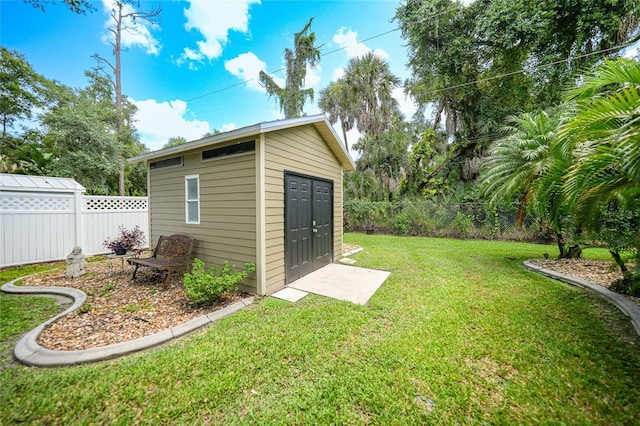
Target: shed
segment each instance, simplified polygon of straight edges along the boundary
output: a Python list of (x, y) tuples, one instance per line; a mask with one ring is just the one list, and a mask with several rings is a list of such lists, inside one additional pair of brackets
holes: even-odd
[(262, 123), (215, 135), (131, 158), (130, 162), (146, 161), (148, 169), (148, 187), (151, 243), (152, 247), (160, 236), (181, 233), (197, 239), (193, 257), (203, 260), (207, 266), (221, 264), (226, 260), (239, 267), (249, 262), (256, 264), (256, 272), (242, 283), (241, 290), (267, 296), (299, 278), (332, 262), (343, 253), (343, 172), (356, 169), (353, 161), (325, 116), (317, 115)]
[(60, 259), (65, 257), (74, 246), (82, 243), (82, 230), (80, 222), (82, 196), (86, 189), (73, 179), (66, 178), (5, 174), (0, 174), (0, 267)]

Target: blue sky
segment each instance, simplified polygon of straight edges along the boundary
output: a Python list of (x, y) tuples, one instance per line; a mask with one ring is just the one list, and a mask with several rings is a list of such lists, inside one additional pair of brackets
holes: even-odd
[[(293, 48), (293, 36), (314, 16), (312, 29), (323, 54), (319, 66), (307, 74), (307, 87), (312, 87), (316, 94), (338, 77), (350, 59), (370, 51), (376, 52), (388, 62), (392, 72), (403, 80), (408, 77), (406, 49), (393, 18), (398, 2), (380, 0), (352, 1), (193, 0), (189, 1), (141, 1), (140, 10), (148, 11), (161, 4), (163, 9), (159, 25), (140, 25), (136, 31), (124, 34), (123, 43), (128, 49), (122, 53), (123, 92), (139, 107), (136, 124), (143, 143), (151, 150), (159, 149), (169, 137), (181, 136), (193, 141), (212, 129), (228, 130), (282, 117), (275, 98), (270, 99), (258, 84), (257, 76), (261, 69), (271, 72), (284, 68), (284, 48)], [(76, 16), (60, 2), (46, 5), (46, 13), (19, 0), (2, 0), (0, 4), (0, 38), (2, 45), (22, 53), (38, 73), (72, 87), (86, 86), (84, 72), (97, 64), (91, 56), (96, 53), (113, 61), (109, 37), (111, 0), (95, 1), (96, 12)], [(406, 116), (410, 116), (416, 109), (399, 88), (396, 95)], [(316, 103), (307, 102), (305, 112), (312, 115), (320, 112)], [(275, 79), (283, 79), (284, 71), (273, 73)], [(355, 141), (357, 134), (348, 135), (350, 145)]]

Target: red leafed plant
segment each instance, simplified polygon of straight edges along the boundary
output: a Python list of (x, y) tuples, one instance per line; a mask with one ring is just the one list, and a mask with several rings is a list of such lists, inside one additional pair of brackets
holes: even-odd
[(141, 228), (137, 225), (131, 230), (126, 229), (122, 224), (119, 228), (120, 235), (114, 239), (108, 239), (103, 242), (103, 246), (114, 252), (129, 251), (142, 248), (142, 247), (146, 242), (146, 238), (144, 233)]

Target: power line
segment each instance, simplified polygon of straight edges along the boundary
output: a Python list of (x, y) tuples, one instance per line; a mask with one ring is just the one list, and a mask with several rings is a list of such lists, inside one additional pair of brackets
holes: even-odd
[[(421, 93), (427, 95), (437, 93), (444, 91), (468, 86), (514, 75), (529, 71), (524, 68), (511, 72), (475, 80), (468, 82), (429, 91)], [(617, 46), (576, 56), (573, 58), (568, 58), (555, 61), (545, 64), (537, 65), (529, 69), (531, 70), (535, 70), (548, 67), (566, 62), (569, 60), (571, 61), (615, 50), (620, 50), (636, 43), (639, 41), (634, 41), (626, 43)]]
[[(534, 66), (528, 69), (522, 68), (518, 70), (489, 77), (478, 79), (468, 82), (429, 91), (421, 93), (424, 95), (428, 95), (481, 83), (535, 70), (545, 68), (563, 63), (568, 60), (573, 61), (579, 59), (612, 51), (619, 50), (637, 43), (639, 41), (632, 41), (609, 48), (587, 53), (570, 58), (563, 59), (540, 65)], [(257, 79), (252, 78), (205, 93), (186, 100), (187, 103), (249, 83)], [(356, 44), (362, 44), (365, 42), (400, 30), (402, 28), (395, 28), (358, 41)], [(425, 17), (420, 23), (452, 11), (457, 10), (457, 8), (452, 8), (439, 13)], [(339, 52), (353, 46), (349, 45), (338, 48), (321, 54), (321, 58), (325, 56)], [(285, 66), (273, 71), (267, 72), (269, 76), (286, 70)]]
[[(187, 103), (225, 91), (236, 87), (241, 86), (256, 80), (255, 78), (252, 78), (208, 92), (186, 100)], [(402, 28), (395, 28), (382, 33), (380, 33), (356, 42), (356, 45), (369, 41), (400, 30)], [(422, 23), (429, 19), (431, 19), (458, 9), (457, 7), (448, 9), (447, 10), (424, 17), (419, 23)], [(345, 46), (320, 54), (321, 58), (328, 55), (333, 54), (354, 46), (353, 44), (348, 46)], [(275, 74), (286, 70), (286, 68), (282, 67), (279, 69), (265, 73), (271, 75), (275, 75)]]

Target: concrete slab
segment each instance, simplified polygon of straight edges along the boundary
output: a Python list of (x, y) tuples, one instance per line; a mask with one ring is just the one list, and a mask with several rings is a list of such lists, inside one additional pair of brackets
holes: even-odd
[(346, 258), (339, 259), (339, 263), (340, 262), (344, 264), (352, 265), (356, 263), (357, 261), (353, 259), (344, 257)]
[(333, 263), (322, 268), (291, 283), (287, 287), (332, 298), (349, 301), (354, 303), (364, 305), (383, 283), (388, 277), (392, 273), (388, 272)]
[(276, 298), (294, 303), (300, 300), (309, 294), (308, 293), (291, 287), (286, 288), (270, 295)]

